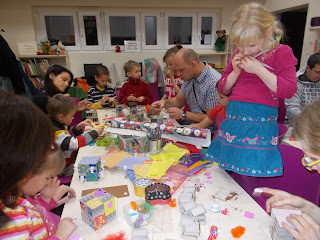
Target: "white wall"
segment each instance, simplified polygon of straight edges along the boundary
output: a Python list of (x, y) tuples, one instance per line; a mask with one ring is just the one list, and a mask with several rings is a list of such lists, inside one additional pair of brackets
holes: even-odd
[(270, 11), (277, 12), (284, 12), (282, 11), (293, 9), (303, 5), (308, 5), (308, 9), (306, 23), (304, 38), (302, 53), (301, 58), (301, 62), (300, 66), (302, 67), (305, 66), (310, 55), (314, 53), (313, 49), (314, 45), (314, 40), (319, 39), (320, 37), (320, 30), (316, 31), (310, 31), (309, 29), (312, 16), (313, 17), (315, 17), (320, 16), (320, 0), (289, 0), (285, 1), (273, 0), (267, 0), (265, 1), (265, 5)]
[[(90, 10), (90, 7), (106, 7), (122, 9), (123, 8), (139, 8), (148, 10), (166, 8), (171, 10), (184, 8), (189, 11), (193, 11), (196, 9), (208, 10), (208, 8), (221, 10), (221, 29), (229, 30), (231, 17), (234, 10), (246, 1), (244, 0), (201, 0), (197, 1), (191, 0), (178, 0), (174, 1), (170, 0), (155, 1), (139, 0), (132, 1), (126, 0), (119, 0), (115, 1), (107, 0), (93, 0), (89, 1), (85, 0), (79, 0), (75, 1), (71, 0), (17, 0), (13, 1), (2, 1), (0, 11), (0, 29), (3, 28), (6, 32), (1, 34), (7, 41), (14, 52), (18, 56), (17, 46), (17, 42), (39, 41), (39, 36), (37, 35), (38, 29), (37, 16), (36, 8), (41, 7), (49, 8), (56, 7), (64, 7), (65, 9), (73, 7), (82, 7), (86, 10)], [(69, 52), (70, 69), (74, 74), (76, 78), (84, 75), (83, 67), (83, 63), (94, 63), (101, 62), (107, 66), (111, 66), (114, 61), (116, 64), (116, 78), (123, 78), (122, 66), (127, 60), (132, 59), (140, 62), (149, 57), (154, 57), (162, 64), (162, 57), (165, 51), (151, 51), (139, 53), (125, 53), (103, 52), (87, 52)]]

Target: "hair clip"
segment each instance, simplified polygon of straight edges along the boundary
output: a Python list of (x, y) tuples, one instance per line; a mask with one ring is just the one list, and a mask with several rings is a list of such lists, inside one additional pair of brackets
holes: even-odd
[(276, 36), (276, 40), (280, 41), (281, 40), (281, 36)]

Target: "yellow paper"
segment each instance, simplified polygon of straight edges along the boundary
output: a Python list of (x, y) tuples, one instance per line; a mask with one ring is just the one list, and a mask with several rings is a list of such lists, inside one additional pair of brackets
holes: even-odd
[(155, 179), (159, 179), (166, 174), (166, 172), (171, 165), (171, 163), (167, 161), (163, 160), (164, 161), (153, 161), (147, 175), (148, 178)]
[(189, 150), (177, 147), (176, 145), (169, 143), (168, 143), (159, 154), (154, 155), (150, 156), (150, 159), (155, 160), (162, 160), (170, 163), (170, 165), (178, 163), (179, 160), (183, 155), (191, 153), (189, 151)]
[(151, 165), (152, 164), (141, 164), (137, 165), (134, 165), (133, 168), (137, 179), (137, 176), (143, 177), (147, 177), (149, 169), (150, 169)]

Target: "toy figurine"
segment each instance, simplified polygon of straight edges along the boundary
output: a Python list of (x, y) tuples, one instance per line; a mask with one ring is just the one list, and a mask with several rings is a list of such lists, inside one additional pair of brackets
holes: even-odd
[(215, 43), (216, 47), (216, 51), (222, 51), (222, 53), (225, 49), (225, 37), (226, 31), (224, 30), (219, 30), (217, 31), (216, 32), (217, 36), (218, 36)]
[(116, 51), (117, 53), (121, 53), (121, 50), (119, 45), (116, 46)]

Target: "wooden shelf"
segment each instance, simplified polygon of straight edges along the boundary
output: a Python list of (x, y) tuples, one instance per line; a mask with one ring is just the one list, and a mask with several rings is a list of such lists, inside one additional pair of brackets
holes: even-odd
[(317, 27), (309, 27), (309, 30), (313, 31), (314, 30), (320, 30), (320, 26), (315, 26)]
[(218, 55), (216, 56), (226, 55), (229, 53), (227, 52), (221, 52), (206, 50), (208, 51), (203, 51), (200, 50), (196, 52), (200, 55), (198, 56), (205, 56)]
[(21, 59), (30, 58), (41, 58), (39, 59), (44, 58), (65, 58), (68, 56), (66, 55), (21, 55), (17, 57)]

